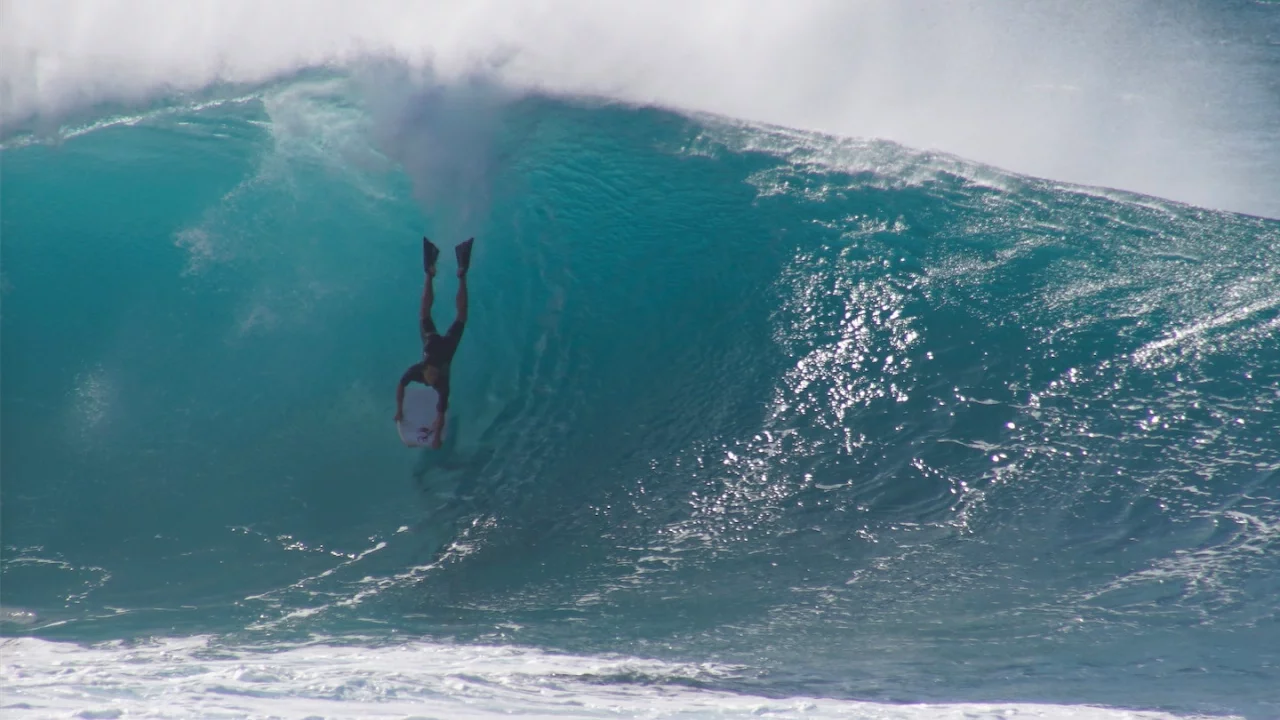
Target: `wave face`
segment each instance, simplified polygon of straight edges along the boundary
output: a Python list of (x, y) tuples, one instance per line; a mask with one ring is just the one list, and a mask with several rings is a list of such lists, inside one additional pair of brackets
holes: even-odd
[[(573, 658), (617, 654), (703, 668), (568, 670), (548, 659), (546, 678), (584, 675), (583, 687), (662, 684), (759, 698), (816, 697), (834, 701), (1097, 704), (1185, 713), (1278, 714), (1280, 561), (1280, 222), (1014, 175), (940, 153), (621, 105), (512, 94), (478, 82), (434, 85), (388, 65), (350, 73), (302, 75), (244, 97), (102, 119), (52, 144), (12, 142), (3, 153), (3, 627), (12, 648), (34, 663), (49, 642), (211, 636), (239, 650), (161, 649), (137, 662), (231, 662), (246, 697), (329, 656), (246, 677), (241, 653), (319, 638), (384, 649), (407, 637), (470, 649), (531, 647)], [(446, 247), (475, 234), (469, 326), (454, 367), (451, 437), (442, 453), (406, 451), (391, 426), (395, 380), (418, 357), (419, 237), (424, 229)], [(76, 655), (88, 669), (142, 656), (111, 643)], [(449, 253), (435, 293), (437, 324), (453, 319)], [(839, 705), (830, 716), (908, 717)], [(325, 701), (379, 701), (338, 686)]]

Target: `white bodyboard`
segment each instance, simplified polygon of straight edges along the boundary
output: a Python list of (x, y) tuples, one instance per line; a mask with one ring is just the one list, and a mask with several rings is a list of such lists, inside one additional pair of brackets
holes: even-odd
[(414, 447), (430, 447), (432, 443), (433, 428), (437, 414), (438, 394), (434, 388), (417, 384), (411, 384), (406, 387), (403, 408), (403, 418), (397, 425), (400, 437), (405, 444)]

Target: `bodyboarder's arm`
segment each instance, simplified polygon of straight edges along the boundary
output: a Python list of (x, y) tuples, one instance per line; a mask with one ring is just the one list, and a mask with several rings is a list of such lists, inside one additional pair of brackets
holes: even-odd
[(448, 405), (450, 392), (450, 385), (448, 377), (446, 375), (437, 383), (436, 388), (438, 394), (437, 411), (436, 419), (434, 425), (433, 442), (433, 446), (439, 448), (441, 441), (442, 433), (445, 426), (445, 416)]
[(438, 411), (434, 426), (432, 438), (432, 444), (434, 448), (439, 448), (441, 444), (442, 433), (445, 426), (445, 412)]

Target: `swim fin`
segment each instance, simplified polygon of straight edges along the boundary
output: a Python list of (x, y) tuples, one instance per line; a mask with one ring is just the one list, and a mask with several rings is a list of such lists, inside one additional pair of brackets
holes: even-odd
[(425, 236), (423, 238), (423, 252), (424, 272), (431, 274), (433, 269), (437, 262), (440, 250)]
[(460, 273), (465, 273), (469, 268), (471, 254), (474, 238), (470, 238), (455, 247), (455, 252)]

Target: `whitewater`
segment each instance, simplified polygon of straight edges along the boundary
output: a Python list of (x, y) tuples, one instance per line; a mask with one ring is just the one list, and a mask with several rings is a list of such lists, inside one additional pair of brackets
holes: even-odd
[[(610, 3), (0, 3), (0, 712), (6, 717), (1130, 718), (1280, 718), (1280, 40), (1280, 3), (1249, 1), (1155, 3), (706, 2)], [(405, 449), (393, 427), (395, 381), (420, 355), (417, 321), (423, 234), (446, 248), (475, 235), (468, 327), (454, 364), (449, 434), (441, 451)], [(451, 252), (436, 284), (435, 323), (453, 320)]]

